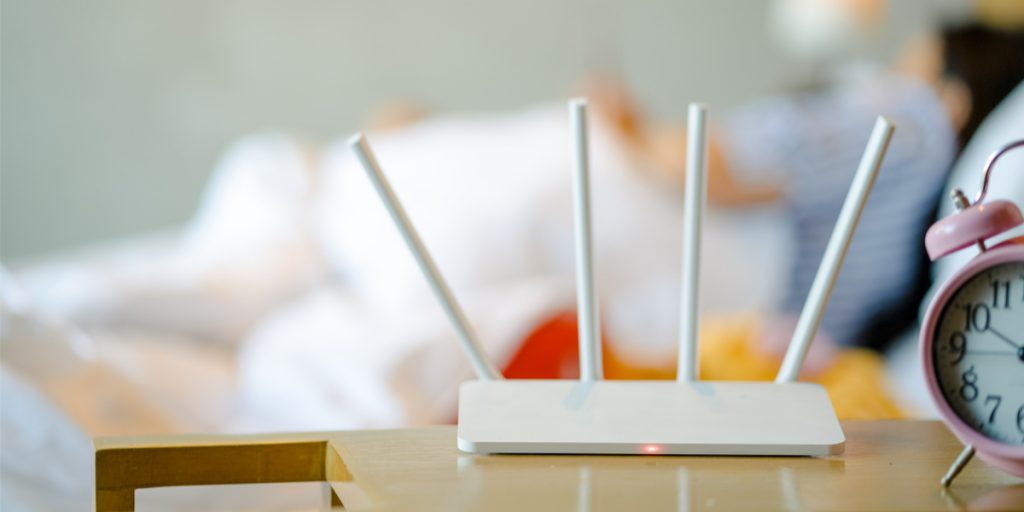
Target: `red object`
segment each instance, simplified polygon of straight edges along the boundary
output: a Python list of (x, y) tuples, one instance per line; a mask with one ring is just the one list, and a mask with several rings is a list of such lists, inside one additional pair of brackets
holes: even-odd
[[(579, 379), (578, 342), (578, 325), (575, 311), (565, 311), (556, 314), (541, 323), (528, 335), (503, 371), (505, 377), (511, 379)], [(603, 334), (602, 357), (604, 378), (611, 380), (625, 379), (630, 380), (675, 379), (675, 361), (674, 357), (663, 365), (636, 365), (616, 353), (608, 336)]]
[[(538, 325), (525, 339), (502, 373), (508, 379), (579, 379), (578, 346), (578, 326), (575, 312), (563, 312), (555, 315)], [(457, 414), (448, 423), (457, 425)]]
[(575, 312), (565, 312), (557, 314), (535, 328), (522, 344), (503, 371), (505, 377), (511, 379), (575, 379), (579, 377), (578, 347), (578, 328)]

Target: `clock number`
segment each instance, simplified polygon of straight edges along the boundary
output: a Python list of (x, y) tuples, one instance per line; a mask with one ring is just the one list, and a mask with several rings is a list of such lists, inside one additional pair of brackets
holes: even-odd
[(991, 402), (994, 402), (995, 404), (991, 411), (988, 421), (988, 423), (993, 423), (997, 411), (1001, 403), (1002, 396), (998, 395), (987, 395), (985, 401), (986, 406)]
[(969, 369), (962, 374), (962, 385), (959, 390), (961, 397), (966, 401), (971, 402), (977, 398), (979, 393), (976, 383), (977, 379), (977, 375), (974, 371), (974, 366), (972, 365)]
[(992, 307), (996, 309), (1002, 308), (1010, 309), (1011, 281), (996, 281), (990, 282), (990, 286), (992, 289)]
[(949, 343), (950, 352), (956, 352), (956, 359), (951, 361), (951, 364), (955, 365), (962, 360), (966, 352), (967, 338), (962, 332), (956, 331), (950, 336)]
[(1020, 432), (1024, 435), (1024, 404), (1017, 410), (1017, 427)]
[(974, 329), (983, 332), (989, 329), (991, 320), (991, 313), (988, 305), (982, 304), (973, 305), (967, 304), (962, 307), (965, 311), (965, 331), (970, 332)]

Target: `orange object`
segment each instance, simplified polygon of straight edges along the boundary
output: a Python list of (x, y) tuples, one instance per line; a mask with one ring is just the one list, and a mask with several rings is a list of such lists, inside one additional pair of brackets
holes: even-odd
[[(773, 380), (781, 362), (757, 347), (755, 341), (758, 325), (756, 316), (743, 315), (706, 320), (701, 331), (700, 350), (700, 376), (706, 380)], [(900, 411), (885, 391), (884, 361), (877, 354), (865, 349), (846, 349), (840, 351), (828, 368), (807, 380), (822, 384), (829, 393), (838, 416), (844, 419), (872, 419), (901, 417)], [(579, 377), (577, 325), (575, 312), (567, 311), (553, 315), (530, 333), (504, 370), (505, 377), (512, 379), (575, 379)], [(602, 351), (605, 378), (619, 380), (662, 380), (675, 378), (675, 357), (668, 357), (662, 365), (647, 365), (631, 363), (627, 357), (617, 354), (606, 335)]]

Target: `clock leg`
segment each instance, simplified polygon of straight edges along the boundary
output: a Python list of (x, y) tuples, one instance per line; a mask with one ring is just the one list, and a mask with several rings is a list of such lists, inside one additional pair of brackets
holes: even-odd
[(950, 467), (944, 477), (940, 481), (941, 487), (948, 487), (952, 481), (963, 469), (974, 455), (975, 451), (974, 447), (971, 445), (967, 445)]

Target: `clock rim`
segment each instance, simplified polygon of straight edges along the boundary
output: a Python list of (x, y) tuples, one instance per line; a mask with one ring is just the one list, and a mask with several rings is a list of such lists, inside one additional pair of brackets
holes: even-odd
[(990, 454), (1001, 459), (1024, 460), (1024, 445), (1011, 445), (990, 438), (963, 421), (948, 402), (939, 387), (932, 355), (935, 331), (938, 326), (939, 316), (955, 293), (972, 278), (993, 266), (1011, 262), (1024, 262), (1024, 244), (1008, 244), (991, 248), (972, 259), (950, 279), (940, 287), (927, 308), (919, 338), (920, 354), (928, 390), (944, 421), (962, 442), (974, 446), (977, 451)]

